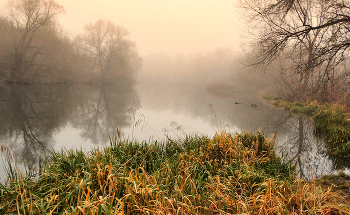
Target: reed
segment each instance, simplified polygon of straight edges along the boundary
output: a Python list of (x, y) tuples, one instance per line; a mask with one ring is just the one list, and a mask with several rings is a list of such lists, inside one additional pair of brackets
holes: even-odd
[(85, 153), (81, 150), (63, 150), (59, 152), (52, 152), (48, 162), (43, 166), (41, 175), (35, 179), (21, 177), (5, 186), (0, 185), (0, 213), (11, 214), (239, 214), (288, 214), (295, 213), (320, 214), (349, 213), (350, 209), (342, 203), (342, 197), (330, 191), (325, 191), (311, 183), (306, 183), (296, 178), (294, 165), (289, 162), (285, 162), (275, 153), (273, 144), (261, 131), (254, 133), (231, 134), (223, 132), (211, 138), (204, 136), (188, 136), (182, 139), (139, 143), (119, 140), (112, 140), (110, 146), (101, 149), (97, 148)]

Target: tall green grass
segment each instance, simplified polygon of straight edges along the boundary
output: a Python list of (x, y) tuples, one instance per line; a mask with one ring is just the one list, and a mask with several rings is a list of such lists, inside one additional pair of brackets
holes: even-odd
[(159, 142), (141, 143), (117, 140), (112, 140), (110, 146), (102, 149), (94, 149), (85, 153), (81, 150), (67, 150), (52, 153), (40, 176), (34, 180), (23, 178), (12, 179), (8, 186), (0, 185), (0, 213), (7, 214), (188, 214), (288, 214), (295, 213), (318, 214), (345, 213), (350, 211), (348, 207), (341, 204), (342, 198), (338, 195), (329, 191), (325, 192), (313, 184), (308, 184), (296, 179), (294, 166), (289, 162), (285, 162), (275, 153), (273, 143), (259, 131), (255, 133), (228, 134), (223, 132), (211, 138), (204, 136), (188, 136), (182, 139)]

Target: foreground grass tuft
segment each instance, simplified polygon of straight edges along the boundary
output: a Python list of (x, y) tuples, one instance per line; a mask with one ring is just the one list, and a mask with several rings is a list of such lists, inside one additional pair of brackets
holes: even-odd
[(332, 214), (349, 213), (350, 209), (341, 203), (343, 199), (337, 194), (330, 191), (325, 191), (311, 183), (305, 183), (301, 180), (296, 180), (294, 167), (291, 163), (282, 161), (274, 151), (273, 143), (260, 132), (254, 134), (245, 132), (240, 134), (233, 134), (222, 133), (210, 138), (203, 136), (189, 136), (183, 139), (164, 142), (139, 143), (124, 141), (111, 141), (111, 145), (101, 150), (95, 149), (87, 153), (80, 151), (70, 151), (52, 152), (49, 164), (43, 167), (43, 172), (35, 181), (28, 178), (12, 178), (8, 186), (0, 186), (0, 214), (131, 214), (235, 214), (239, 213), (284, 214), (296, 213), (317, 214)]

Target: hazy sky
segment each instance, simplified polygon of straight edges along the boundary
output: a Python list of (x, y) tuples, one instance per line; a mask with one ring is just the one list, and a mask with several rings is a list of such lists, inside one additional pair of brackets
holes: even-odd
[[(135, 41), (141, 55), (160, 53), (164, 53), (173, 55), (212, 51), (217, 47), (221, 47), (230, 46), (235, 49), (239, 49), (240, 44), (239, 33), (240, 29), (235, 6), (235, 0), (56, 0), (59, 4), (63, 5), (66, 11), (66, 15), (61, 16), (60, 23), (74, 34), (80, 33), (86, 23), (94, 22), (100, 19), (110, 20), (119, 25), (129, 30), (131, 40)], [(5, 3), (7, 0), (0, 0), (0, 3)]]

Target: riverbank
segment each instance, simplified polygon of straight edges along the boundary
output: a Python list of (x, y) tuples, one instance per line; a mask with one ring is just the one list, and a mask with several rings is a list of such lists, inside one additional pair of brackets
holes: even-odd
[(311, 102), (304, 103), (300, 102), (291, 102), (285, 101), (278, 97), (268, 96), (262, 97), (267, 100), (271, 101), (274, 107), (283, 108), (291, 113), (299, 115), (303, 115), (309, 118), (313, 121), (315, 128), (315, 135), (324, 140), (329, 154), (331, 154), (342, 157), (350, 157), (350, 113), (346, 110), (344, 106), (337, 104), (332, 104), (328, 103), (322, 104), (315, 101)]
[(221, 214), (254, 213), (258, 212), (275, 214), (306, 213), (310, 214), (323, 213), (327, 214), (340, 212), (349, 213), (350, 209), (346, 206), (344, 198), (336, 193), (329, 191), (324, 191), (313, 182), (307, 183), (296, 178), (293, 164), (282, 159), (275, 153), (273, 143), (259, 132), (251, 133), (232, 134), (222, 133), (211, 138), (204, 136), (188, 136), (182, 139), (160, 142), (140, 143), (117, 140), (111, 141), (111, 145), (102, 149), (96, 149), (85, 153), (81, 150), (71, 151), (52, 152), (48, 163), (44, 165), (40, 176), (34, 180), (13, 174), (11, 182), (7, 185), (0, 188), (0, 213), (13, 214), (124, 214), (132, 213), (189, 214)]
[[(297, 102), (288, 102), (279, 97), (268, 95), (262, 97), (271, 102), (275, 108), (283, 108), (283, 109), (293, 114), (306, 116), (308, 118), (312, 120), (315, 127), (315, 134), (320, 138), (324, 140), (326, 144), (327, 150), (330, 156), (337, 157), (337, 160), (346, 160), (350, 155), (350, 113), (346, 110), (344, 106), (337, 104), (321, 104), (317, 102), (309, 102), (305, 103)], [(316, 185), (320, 186), (325, 190), (329, 189), (339, 193), (347, 199), (347, 204), (350, 204), (350, 176), (344, 174), (341, 170), (338, 175), (325, 175), (321, 178), (315, 181)]]

